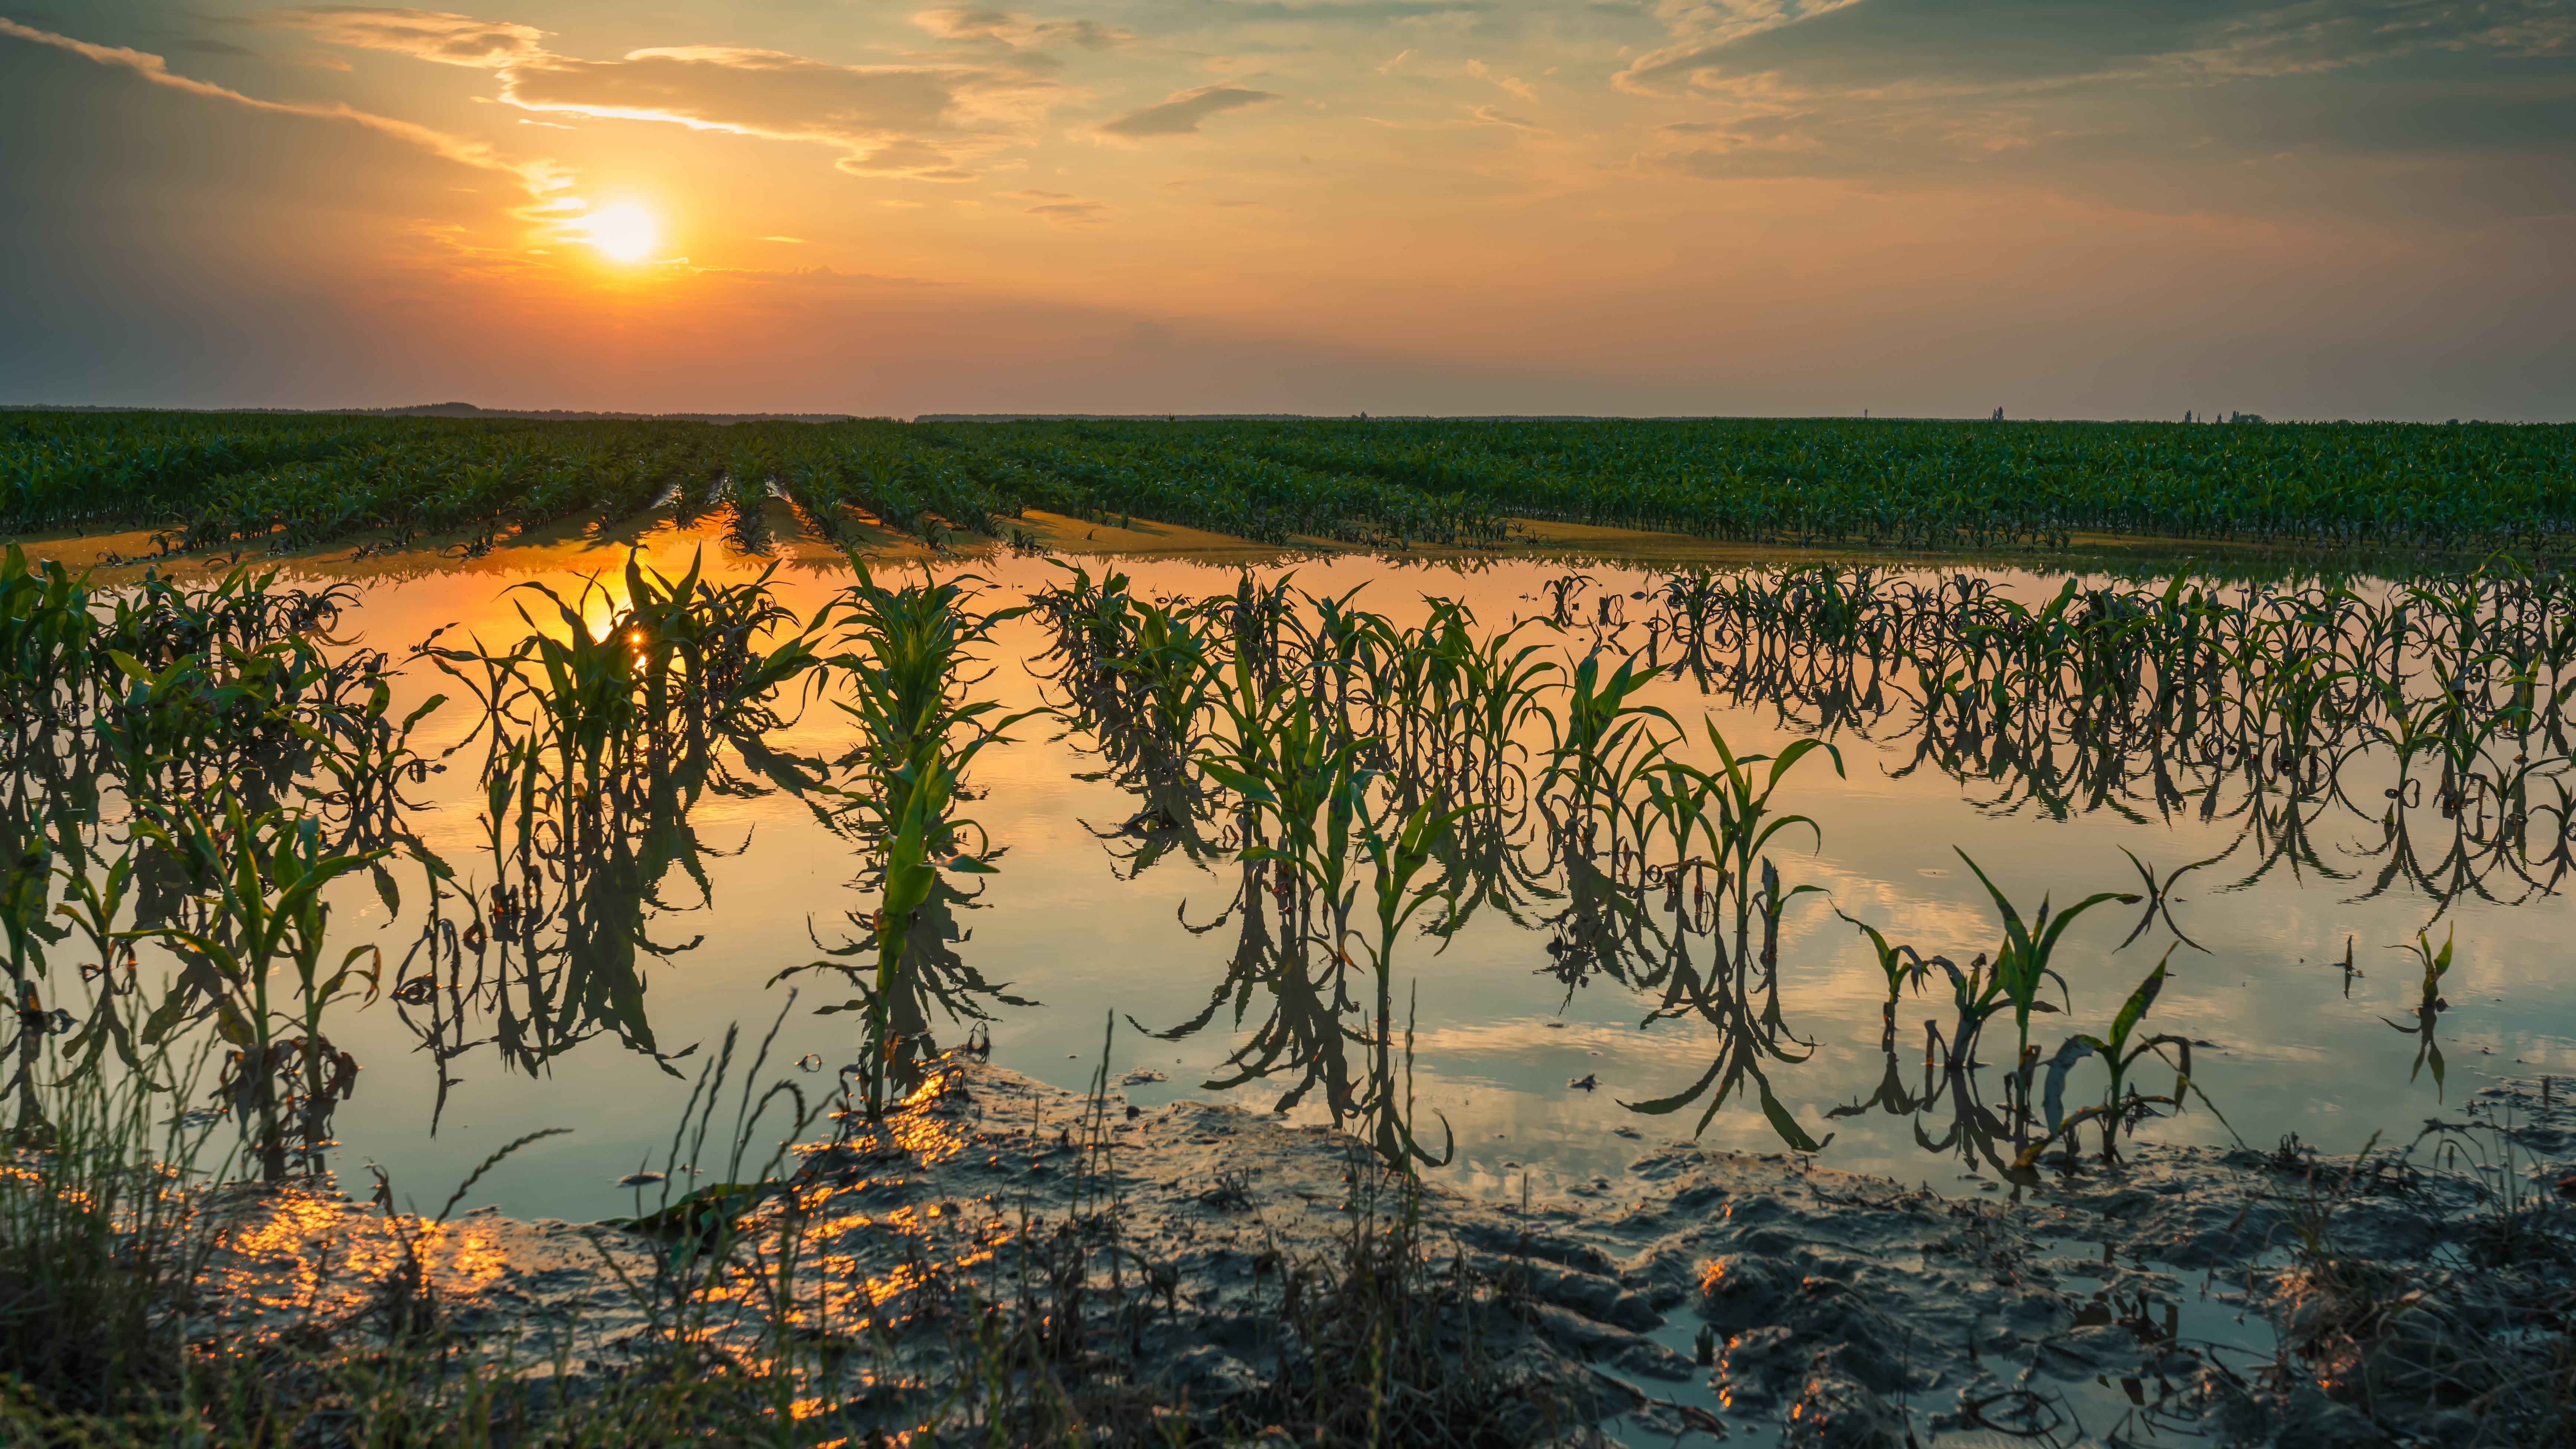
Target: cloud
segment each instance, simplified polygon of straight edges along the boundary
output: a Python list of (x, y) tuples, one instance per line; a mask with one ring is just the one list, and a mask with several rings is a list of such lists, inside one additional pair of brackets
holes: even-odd
[(1417, 53), (1415, 49), (1407, 48), (1383, 65), (1376, 68), (1376, 74), (1387, 75), (1397, 67), (1412, 59)]
[(1104, 224), (1110, 208), (1101, 203), (1081, 201), (1042, 204), (1025, 208), (1025, 214), (1041, 217), (1056, 227), (1069, 229)]
[(485, 21), (458, 14), (411, 9), (346, 6), (313, 6), (282, 9), (257, 17), (256, 24), (309, 31), (327, 42), (397, 52), (434, 62), (489, 69), (541, 58), (546, 54), (539, 43), (548, 33), (526, 25)]
[(1081, 19), (1040, 21), (1022, 13), (980, 9), (945, 8), (924, 11), (912, 16), (913, 23), (932, 34), (946, 39), (995, 43), (1015, 49), (1039, 49), (1072, 46), (1094, 51), (1118, 48), (1134, 40), (1132, 32)]
[(1039, 203), (1023, 209), (1024, 214), (1038, 216), (1056, 226), (1067, 229), (1102, 224), (1113, 209), (1105, 204), (1081, 199), (1070, 193), (1033, 189), (996, 193), (1000, 196)]
[(1105, 134), (1134, 139), (1200, 134), (1199, 123), (1209, 116), (1278, 99), (1277, 94), (1220, 83), (1172, 94), (1165, 102), (1133, 111), (1103, 123), (1097, 128)]
[(123, 47), (102, 46), (0, 18), (0, 33), (63, 50), (105, 66), (128, 70), (149, 83), (274, 114), (294, 115), (353, 124), (397, 139), (462, 165), (506, 174), (524, 186), (531, 198), (543, 202), (570, 187), (570, 177), (550, 161), (509, 161), (488, 145), (410, 122), (362, 111), (342, 103), (292, 103), (266, 100), (169, 71), (164, 57)]
[[(834, 165), (850, 174), (953, 181), (972, 179), (971, 160), (1001, 145), (1035, 139), (1047, 107), (1065, 92), (1019, 69), (963, 65), (842, 65), (775, 50), (728, 46), (644, 47), (612, 60), (588, 60), (547, 51), (540, 29), (440, 12), (352, 7), (298, 7), (262, 16), (262, 24), (306, 29), (333, 41), (496, 71), (502, 102), (536, 113), (661, 122), (705, 130), (833, 146), (845, 152)], [(962, 25), (996, 31), (1013, 18), (1002, 12), (936, 11)]]
[(1668, 0), (1658, 9), (1675, 42), (1637, 58), (1613, 82), (1633, 92), (1735, 91), (1758, 77), (1773, 89), (1799, 94), (1905, 98), (2006, 91), (2028, 93), (2107, 84), (2201, 85), (2230, 80), (2319, 74), (2425, 52), (2485, 51), (2520, 56), (2576, 54), (2576, 11), (2564, 0), (2208, 0), (2196, 4), (2091, 6), (2020, 0)]
[(1479, 105), (1471, 108), (1470, 114), (1477, 123), (1504, 127), (1524, 131), (1537, 132), (1545, 129), (1533, 121), (1505, 113), (1490, 105)]
[(1711, 103), (1696, 132), (1666, 128), (1632, 160), (1638, 169), (1702, 177), (1872, 177), (1914, 184), (1974, 167), (1991, 179), (1999, 163), (2079, 189), (2141, 184), (2144, 167), (2180, 168), (2217, 180), (2210, 167), (2332, 152), (2432, 152), (2468, 146), (2519, 156), (2566, 134), (2576, 90), (2526, 57), (2576, 53), (2576, 0), (2180, 0), (2168, 5), (2082, 6), (2047, 0), (1868, 0), (1864, 3), (1735, 2), (1660, 9), (1678, 43), (1638, 60), (1613, 80), (1629, 92), (1690, 96)]
[(837, 146), (848, 152), (835, 165), (852, 174), (963, 181), (975, 174), (962, 163), (1000, 143), (1033, 138), (1044, 108), (1061, 93), (1057, 86), (1019, 74), (957, 67), (842, 66), (782, 52), (733, 47), (678, 47), (634, 51), (618, 61), (588, 61), (549, 56), (542, 65), (515, 65), (505, 70), (502, 100), (529, 110), (672, 123), (700, 129)]
[(1534, 101), (1538, 98), (1534, 85), (1520, 78), (1501, 74), (1480, 60), (1471, 59), (1464, 65), (1470, 75), (1486, 80), (1526, 100)]

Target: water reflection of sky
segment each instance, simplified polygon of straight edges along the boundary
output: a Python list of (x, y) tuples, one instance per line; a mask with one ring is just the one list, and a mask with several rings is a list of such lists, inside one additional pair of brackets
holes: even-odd
[[(1843, 737), (1844, 780), (1818, 755), (1794, 771), (1777, 799), (1818, 822), (1820, 850), (1800, 834), (1773, 849), (1785, 882), (1825, 888), (1788, 906), (1780, 951), (1783, 1013), (1813, 1058), (1768, 1068), (1781, 1101), (1836, 1165), (1959, 1190), (1962, 1165), (1921, 1149), (1911, 1117), (1826, 1114), (1872, 1094), (1882, 1077), (1878, 974), (1867, 945), (1835, 909), (1962, 962), (1997, 939), (1991, 905), (1952, 849), (1971, 853), (2023, 907), (2136, 885), (2123, 845), (2162, 872), (2220, 851), (2243, 823), (1983, 813), (1956, 782), (1926, 769), (1899, 780), (1910, 745)], [(1089, 1080), (1114, 1013), (1113, 1076), (1147, 1068), (1168, 1078), (1124, 1089), (1139, 1106), (1192, 1095), (1238, 1042), (1217, 1022), (1179, 1043), (1142, 1036), (1196, 1017), (1224, 977), (1231, 936), (1190, 934), (1230, 900), (1238, 880), (1173, 855), (1127, 880), (1097, 835), (1133, 808), (1059, 729), (1034, 724), (976, 762), (972, 812), (1006, 849), (961, 951), (986, 977), (1043, 1006), (1003, 1009), (991, 1032), (995, 1061), (1071, 1089)], [(2433, 917), (2432, 903), (2403, 887), (2357, 902), (2365, 884), (2282, 867), (2244, 890), (2224, 867), (2185, 877), (2173, 915), (2211, 954), (2180, 950), (2149, 1024), (2203, 1042), (2196, 1075), (2248, 1141), (2267, 1147), (2287, 1132), (2328, 1151), (2351, 1152), (2382, 1129), (2401, 1139), (2442, 1106), (2429, 1075), (2409, 1081), (2414, 1044), (2386, 1021), (2411, 1022), (2419, 976), (2396, 949)], [(1398, 994), (1419, 983), (1414, 1093), (1425, 1125), (1444, 1116), (1459, 1142), (1449, 1181), (1471, 1190), (1518, 1195), (1528, 1173), (1540, 1195), (1618, 1172), (1643, 1143), (1687, 1135), (1701, 1108), (1649, 1119), (1621, 1105), (1678, 1092), (1708, 1068), (1714, 1030), (1690, 1018), (1639, 1026), (1653, 1002), (1604, 979), (1570, 990), (1546, 973), (1545, 937), (1486, 912), (1446, 944), (1416, 939), (1398, 959)], [(496, 1168), (475, 1191), (517, 1215), (592, 1218), (629, 1210), (614, 1180), (664, 1153), (689, 1086), (641, 1055), (597, 1039), (554, 1059), (539, 1080), (505, 1072), (488, 1044), (452, 1059), (445, 1120), (429, 1135), (435, 1066), (386, 1002), (346, 1016), (332, 1034), (368, 1065), (360, 1092), (338, 1114), (343, 1172), (370, 1158), (392, 1169), (401, 1192), (435, 1201), (497, 1145), (538, 1126), (576, 1129)], [(850, 850), (789, 799), (707, 795), (689, 820), (711, 848), (712, 905), (655, 921), (656, 938), (704, 943), (647, 968), (645, 1002), (663, 1051), (716, 1041), (736, 1021), (756, 1040), (786, 1002), (769, 979), (843, 941), (842, 912), (864, 906)], [(2458, 932), (2443, 1030), (2452, 1107), (2495, 1079), (2576, 1070), (2562, 960), (2568, 907), (2554, 896), (2518, 905), (2457, 902), (2433, 930)], [(1298, 582), (1414, 623), (1426, 591), (1464, 600), (1488, 627), (1548, 611), (1542, 585), (1563, 567), (1517, 560), (1470, 573), (1343, 557), (1297, 565)], [(372, 584), (340, 632), (396, 652), (446, 623), (499, 644), (521, 629), (503, 571)], [(2098, 1032), (2172, 940), (2159, 926), (2122, 951), (2137, 909), (2108, 905), (2075, 924), (2059, 954), (2075, 1013), (2035, 1021), (2032, 1038), (2053, 1047), (2071, 1026)], [(772, 1067), (821, 1095), (854, 1049), (862, 1016), (810, 1014), (846, 994), (810, 975), (772, 1050)], [(1772, 750), (1792, 737), (1766, 709), (1715, 705), (1686, 680), (1665, 679), (1648, 695), (1694, 731), (1707, 714), (1738, 750)], [(423, 836), (468, 873), (481, 837), (468, 767), (434, 777)], [(1039, 623), (1009, 623), (985, 694), (1018, 709), (1038, 701), (1019, 660), (1046, 647)], [(1142, 594), (1228, 591), (1232, 573), (1168, 559), (1122, 563)], [(1750, 1100), (1731, 1100), (1700, 1139), (1711, 1146), (1778, 1152), (1780, 1140)], [(341, 939), (379, 931), (391, 957), (416, 934), (360, 886), (339, 900)], [(2326, 864), (2358, 870), (2377, 823), (2327, 815), (2315, 839)], [(1924, 1016), (1950, 1014), (1946, 994), (1900, 1007), (1896, 1054), (1906, 1081), (1920, 1089)], [(1024, 557), (974, 564), (1006, 603), (1062, 574)], [(847, 743), (838, 712), (818, 704), (777, 744), (834, 755)], [(790, 604), (810, 613), (841, 581), (800, 566), (779, 579)], [(2146, 1133), (2164, 1141), (2225, 1142), (2226, 1129), (2200, 1109)], [(1654, 575), (1592, 565), (1601, 589), (1644, 589)], [(445, 743), (471, 723), (457, 700), (423, 732)], [(2015, 594), (2052, 593), (2060, 575), (2012, 579)], [(2347, 985), (2340, 963), (2350, 937), (2363, 974)], [(1277, 1094), (1254, 1085), (1237, 1100), (1266, 1108)], [(811, 1052), (824, 1066), (803, 1076), (791, 1064)]]

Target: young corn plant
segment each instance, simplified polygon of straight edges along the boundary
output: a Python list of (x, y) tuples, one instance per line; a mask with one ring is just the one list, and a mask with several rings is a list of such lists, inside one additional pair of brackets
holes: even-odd
[(2454, 935), (2447, 931), (2444, 945), (2437, 949), (2430, 946), (2428, 932), (2419, 932), (2415, 943), (2390, 948), (2409, 951), (2421, 969), (2419, 1000), (2413, 1012), (2417, 1024), (2410, 1027), (2383, 1018), (2394, 1030), (2416, 1037), (2417, 1047), (2410, 1073), (2410, 1083), (2429, 1067), (2439, 1093), (2444, 1087), (2445, 1062), (2435, 1035), (2439, 1014), (2450, 1006), (2442, 992), (2442, 980), (2453, 964)]
[[(2226, 1119), (2192, 1079), (2190, 1039), (2171, 1033), (2141, 1033), (2139, 1027), (2168, 978), (2167, 966), (2174, 947), (2123, 1003), (2106, 1036), (2079, 1034), (2069, 1039), (2047, 1066), (2041, 1121), (2045, 1135), (2021, 1151), (2014, 1166), (2025, 1171), (2033, 1167), (2052, 1140), (2066, 1143), (2070, 1169), (2077, 1150), (2078, 1129), (2087, 1122), (2098, 1122), (2103, 1162), (2118, 1161), (2117, 1140), (2124, 1131), (2134, 1137), (2137, 1126), (2159, 1107), (2182, 1111), (2188, 1096), (2197, 1096), (2225, 1126)], [(2063, 1086), (2070, 1067), (2088, 1054), (2106, 1067), (2107, 1083), (2102, 1101), (2062, 1115)], [(2141, 1094), (2129, 1080), (2140, 1062), (2150, 1056), (2176, 1071), (2174, 1087), (2167, 1094)]]
[[(1800, 761), (1819, 748), (1827, 754), (1839, 778), (1845, 773), (1838, 748), (1826, 740), (1806, 739), (1793, 742), (1777, 756), (1735, 754), (1712, 720), (1703, 725), (1720, 764), (1717, 770), (1697, 773), (1715, 790), (1715, 811), (1702, 814), (1700, 827), (1732, 888), (1735, 908), (1735, 953), (1740, 962), (1745, 956), (1757, 899), (1753, 887), (1758, 862), (1776, 834), (1793, 826), (1805, 825), (1821, 844), (1820, 828), (1804, 814), (1780, 814), (1770, 802), (1781, 781)], [(1758, 774), (1753, 767), (1767, 762), (1769, 769)]]
[(872, 1122), (883, 1115), (891, 1007), (908, 960), (909, 938), (943, 873), (991, 874), (991, 845), (978, 826), (952, 815), (964, 770), (985, 746), (1007, 740), (1001, 731), (1041, 710), (994, 718), (1000, 704), (966, 698), (967, 677), (997, 625), (1030, 611), (1025, 606), (980, 613), (971, 608), (970, 577), (891, 588), (881, 585), (853, 554), (858, 579), (838, 601), (845, 616), (844, 650), (828, 662), (847, 682), (851, 698), (837, 705), (859, 726), (861, 738), (841, 763), (859, 772), (846, 794), (863, 836), (882, 854), (882, 903), (875, 921), (877, 968), (869, 991), (867, 1113)]
[[(2106, 902), (2138, 903), (2142, 896), (2112, 892), (2096, 893), (2055, 915), (2046, 897), (2034, 918), (2027, 920), (1970, 856), (1954, 850), (1987, 890), (2001, 918), (2005, 934), (1984, 981), (1974, 994), (1977, 1028), (1995, 1011), (2009, 1005), (2016, 1025), (2015, 1071), (2021, 1070), (2030, 1060), (2029, 1023), (2032, 1012), (2060, 1010), (2040, 999), (2045, 985), (2054, 981), (2064, 998), (2068, 992), (2067, 982), (2051, 963), (2064, 931), (2079, 915)], [(1953, 1044), (1960, 1060), (1965, 1061), (1968, 1045), (1965, 1041)], [(1977, 1034), (1963, 1029), (1963, 1037)]]
[(1871, 943), (1876, 964), (1887, 984), (1887, 996), (1882, 1005), (1884, 1049), (1892, 1050), (1896, 1007), (1906, 986), (1911, 984), (1919, 996), (1931, 965), (1910, 945), (1891, 945), (1879, 930), (1837, 909), (1836, 914), (1859, 930)]
[(1399, 935), (1426, 904), (1438, 898), (1454, 902), (1454, 889), (1445, 890), (1438, 879), (1418, 887), (1413, 882), (1436, 860), (1442, 840), (1477, 806), (1442, 808), (1427, 800), (1408, 809), (1361, 807), (1360, 845), (1370, 860), (1376, 939), (1367, 944), (1376, 987), (1375, 1062), (1371, 1094), (1379, 1110), (1375, 1144), (1381, 1159), (1410, 1175), (1417, 1162), (1440, 1167), (1455, 1157), (1454, 1133), (1435, 1157), (1416, 1140), (1410, 1113), (1397, 1106), (1393, 1057), (1392, 992), (1393, 960)]
[[(1238, 656), (1216, 694), (1221, 723), (1197, 758), (1201, 771), (1235, 796), (1240, 860), (1260, 871), (1279, 904), (1284, 941), (1266, 986), (1277, 1005), (1277, 1016), (1229, 1060), (1237, 1074), (1223, 1085), (1236, 1085), (1287, 1070), (1300, 1074), (1281, 1104), (1292, 1104), (1320, 1079), (1337, 1120), (1359, 1113), (1364, 1104), (1352, 1085), (1344, 1051), (1352, 925), (1363, 883), (1354, 878), (1354, 841), (1364, 813), (1366, 784), (1354, 761), (1367, 742), (1340, 736), (1317, 699), (1285, 681), (1268, 685)], [(1408, 880), (1419, 866), (1383, 876)], [(1322, 949), (1320, 964), (1309, 958), (1309, 946)]]
[[(357, 1062), (330, 1042), (322, 1031), (325, 1009), (363, 983), (371, 1001), (379, 981), (374, 947), (350, 947), (334, 966), (324, 964), (329, 909), (321, 894), (332, 881), (381, 857), (385, 851), (335, 856), (326, 851), (318, 821), (298, 811), (251, 813), (227, 793), (213, 818), (186, 803), (156, 804), (136, 835), (191, 866), (207, 909), (198, 927), (152, 926), (130, 933), (133, 939), (162, 941), (183, 963), (178, 984), (143, 1027), (143, 1044), (158, 1048), (198, 1012), (211, 1012), (217, 1035), (230, 1047), (222, 1087), (268, 1182), (287, 1176), (290, 1139), (299, 1140), (306, 1156), (319, 1155), (332, 1107), (354, 1090)], [(292, 1002), (277, 1001), (271, 981), (281, 965), (291, 969), (295, 992)]]

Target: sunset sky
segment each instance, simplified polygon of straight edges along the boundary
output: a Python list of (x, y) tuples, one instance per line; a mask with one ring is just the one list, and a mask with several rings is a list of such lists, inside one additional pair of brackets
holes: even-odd
[(816, 0), (510, 0), (466, 13), (369, 7), (0, 0), (0, 402), (329, 407), (467, 400), (489, 407), (662, 410), (1810, 414), (2168, 417), (2235, 409), (2285, 417), (2576, 419), (2576, 0), (2122, 0), (1353, 0), (1091, 0), (1031, 12)]

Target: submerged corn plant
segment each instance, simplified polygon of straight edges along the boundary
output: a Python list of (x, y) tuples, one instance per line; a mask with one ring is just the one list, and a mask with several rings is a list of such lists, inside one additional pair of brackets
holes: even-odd
[(473, 1002), (492, 1016), (505, 1060), (529, 1072), (578, 1041), (602, 1031), (662, 1059), (645, 1007), (644, 963), (695, 947), (660, 939), (647, 927), (651, 914), (713, 900), (706, 858), (724, 853), (690, 825), (691, 810), (706, 794), (822, 796), (826, 764), (774, 749), (765, 737), (790, 722), (791, 698), (821, 683), (819, 648), (830, 611), (802, 621), (776, 597), (773, 568), (748, 581), (720, 584), (704, 578), (699, 559), (674, 579), (629, 555), (621, 591), (594, 577), (568, 596), (542, 583), (518, 586), (544, 602), (518, 606), (529, 633), (508, 649), (427, 640), (418, 652), (460, 685), (483, 717), (450, 754), (482, 740), (483, 823), (490, 877), (468, 884), (447, 863), (428, 857), (431, 913), (395, 988), (398, 1006), (435, 1054), (465, 1050), (442, 1039), (461, 1027), (468, 1004), (465, 957), (475, 958)]
[(2411, 1014), (2416, 1018), (2412, 1027), (2389, 1021), (2393, 1029), (2416, 1037), (2416, 1050), (2410, 1073), (2410, 1082), (2429, 1066), (2438, 1093), (2444, 1085), (2445, 1063), (2437, 1039), (2438, 1018), (2449, 1006), (2441, 985), (2453, 963), (2454, 941), (2448, 931), (2442, 948), (2431, 947), (2428, 932), (2420, 932), (2411, 944), (2391, 948), (2408, 951), (2421, 971), (2418, 1001)]
[[(2143, 898), (2135, 893), (2098, 892), (2053, 915), (2051, 903), (2045, 897), (2035, 917), (2028, 922), (1974, 860), (1961, 851), (1954, 851), (1977, 877), (1996, 907), (2005, 934), (1980, 985), (1970, 997), (1979, 1027), (1991, 1014), (2009, 1007), (2016, 1027), (2016, 1063), (2026, 1061), (2030, 1054), (2028, 1025), (2033, 1011), (2059, 1010), (2043, 1001), (2041, 993), (2051, 981), (2065, 994), (2068, 985), (2052, 963), (2061, 936), (2074, 919), (2095, 906), (2109, 902), (2136, 903)], [(1966, 1042), (1954, 1042), (1954, 1051), (1963, 1056), (1969, 1048)]]
[(883, 586), (853, 554), (857, 581), (839, 597), (842, 650), (829, 661), (851, 697), (835, 702), (857, 727), (859, 740), (839, 763), (853, 775), (843, 794), (848, 828), (874, 854), (880, 899), (865, 943), (875, 958), (873, 973), (852, 973), (866, 1011), (866, 1110), (871, 1121), (883, 1114), (891, 1056), (900, 1045), (892, 1031), (898, 993), (927, 991), (922, 974), (931, 942), (914, 940), (937, 903), (945, 875), (990, 875), (995, 848), (981, 826), (956, 812), (965, 770), (985, 747), (1008, 738), (1001, 732), (1038, 711), (995, 717), (1002, 706), (967, 695), (995, 627), (1028, 612), (1026, 606), (979, 612), (972, 608), (972, 576), (894, 587)]
[[(180, 957), (180, 981), (141, 1029), (144, 1044), (159, 1047), (190, 1017), (207, 1013), (228, 1050), (218, 1092), (242, 1127), (252, 1156), (270, 1182), (287, 1175), (290, 1152), (316, 1160), (326, 1142), (332, 1109), (354, 1091), (359, 1064), (323, 1034), (326, 1009), (362, 984), (370, 1001), (379, 985), (380, 957), (373, 946), (352, 947), (328, 963), (326, 885), (383, 854), (329, 855), (316, 820), (297, 812), (273, 811), (254, 814), (227, 796), (213, 815), (182, 803), (156, 807), (152, 821), (137, 827), (138, 835), (185, 863), (205, 906), (190, 925), (146, 927), (133, 935), (165, 944)], [(280, 1001), (272, 982), (280, 966), (292, 970), (293, 997)]]
[[(2103, 1162), (2118, 1161), (2117, 1140), (2124, 1131), (2131, 1135), (2161, 1107), (2181, 1112), (2188, 1096), (2198, 1096), (2224, 1124), (2226, 1120), (2192, 1080), (2191, 1040), (2177, 1034), (2141, 1032), (2140, 1025), (2167, 980), (2167, 961), (2161, 961), (2121, 1005), (2105, 1037), (2080, 1033), (2068, 1039), (2049, 1063), (2038, 1121), (2044, 1135), (2021, 1150), (2014, 1167), (2029, 1171), (2052, 1140), (2065, 1142), (2069, 1170), (2078, 1149), (2077, 1129), (2089, 1121), (2098, 1122)], [(2088, 1058), (2100, 1061), (2107, 1073), (2102, 1101), (2068, 1114), (2062, 1111), (2063, 1086), (2070, 1067)], [(2176, 1071), (2173, 1088), (2166, 1094), (2142, 1094), (2129, 1079), (2141, 1061), (2151, 1056)]]

